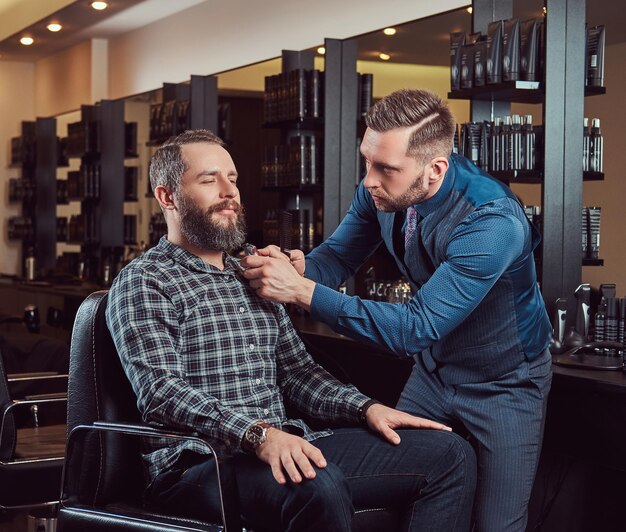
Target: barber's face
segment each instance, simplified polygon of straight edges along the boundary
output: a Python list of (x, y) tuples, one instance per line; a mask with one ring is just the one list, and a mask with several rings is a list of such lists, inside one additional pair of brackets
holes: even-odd
[(226, 150), (220, 146), (207, 143), (195, 143), (182, 146), (182, 156), (187, 168), (181, 179), (181, 184), (176, 194), (179, 224), (181, 232), (188, 241), (203, 249), (226, 251), (239, 247), (245, 241), (245, 218), (237, 186), (237, 173), (232, 159)]
[(418, 162), (415, 157), (407, 155), (408, 144), (412, 128), (398, 128), (384, 132), (377, 132), (368, 128), (364, 135), (360, 150), (366, 162), (367, 174), (364, 180), (364, 185), (370, 193), (378, 210), (385, 212), (393, 212), (405, 210), (408, 206), (422, 202), (428, 195), (428, 177), (429, 165), (424, 165)]

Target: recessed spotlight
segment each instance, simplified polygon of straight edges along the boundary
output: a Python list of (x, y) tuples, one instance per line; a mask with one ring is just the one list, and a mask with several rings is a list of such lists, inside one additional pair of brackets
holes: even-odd
[(396, 34), (397, 32), (396, 28), (390, 27), (388, 27), (383, 29), (383, 33), (388, 36), (391, 36)]
[(388, 61), (391, 57), (389, 54), (383, 53), (379, 53), (379, 58), (384, 61)]
[(52, 32), (57, 32), (61, 30), (62, 29), (62, 25), (58, 23), (51, 23), (46, 26), (49, 31)]
[(33, 44), (34, 43), (34, 39), (32, 37), (28, 36), (23, 36), (25, 37), (20, 38), (20, 43), (23, 45), (28, 46)]
[(466, 8), (467, 13), (472, 14), (473, 12), (473, 8), (474, 7), (470, 6)]
[(96, 10), (103, 10), (107, 8), (108, 6), (107, 2), (101, 1), (95, 1), (91, 3), (91, 7)]
[(324, 55), (326, 51), (325, 49), (326, 48), (322, 46), (317, 48), (317, 53), (321, 55)]

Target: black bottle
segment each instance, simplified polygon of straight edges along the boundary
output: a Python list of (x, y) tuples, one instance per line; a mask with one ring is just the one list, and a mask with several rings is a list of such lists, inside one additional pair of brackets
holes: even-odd
[(518, 170), (522, 168), (522, 161), (523, 157), (522, 146), (522, 132), (521, 117), (515, 113), (511, 118), (512, 123), (511, 128), (509, 150), (509, 165), (512, 170)]
[[(594, 341), (598, 342), (605, 340), (605, 329), (607, 301), (603, 296), (598, 306), (598, 308), (594, 318)], [(603, 354), (604, 352), (603, 348), (596, 347), (594, 350), (597, 354)]]
[(592, 121), (590, 136), (590, 170), (596, 172), (603, 172), (603, 139), (600, 128), (600, 119), (594, 118)]
[[(617, 342), (618, 336), (618, 321), (619, 317), (618, 306), (618, 298), (609, 298), (607, 301), (607, 305), (605, 327), (605, 340), (610, 341)], [(618, 353), (617, 349), (613, 348), (605, 348), (605, 354), (611, 356), (616, 356)]]
[(583, 171), (589, 171), (590, 167), (590, 139), (588, 123), (588, 119), (586, 116), (583, 120)]
[(536, 135), (532, 123), (532, 115), (526, 115), (524, 119), (524, 123), (522, 126), (522, 131), (523, 161), (522, 168), (525, 170), (534, 170), (536, 165), (535, 160), (535, 153)]

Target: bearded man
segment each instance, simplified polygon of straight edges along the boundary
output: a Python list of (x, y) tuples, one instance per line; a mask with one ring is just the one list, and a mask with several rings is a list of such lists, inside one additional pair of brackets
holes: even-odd
[[(243, 520), (265, 530), (350, 531), (354, 510), (392, 506), (402, 511), (403, 531), (469, 531), (475, 481), (475, 458), (470, 445), (446, 426), (386, 407), (359, 392), (354, 386), (342, 384), (313, 362), (294, 330), (283, 306), (261, 299), (245, 278), (239, 261), (226, 253), (244, 244), (245, 226), (234, 163), (218, 137), (206, 130), (186, 131), (157, 149), (149, 165), (152, 188), (165, 217), (168, 231), (157, 246), (129, 264), (115, 280), (110, 292), (106, 320), (144, 420), (174, 429), (193, 430), (208, 438), (234, 472)], [(213, 518), (220, 513), (214, 457), (192, 442), (146, 442), (144, 457), (149, 476), (146, 498), (154, 505), (192, 517)], [(285, 408), (286, 400), (306, 415), (347, 428), (313, 431), (303, 419), (288, 419)]]

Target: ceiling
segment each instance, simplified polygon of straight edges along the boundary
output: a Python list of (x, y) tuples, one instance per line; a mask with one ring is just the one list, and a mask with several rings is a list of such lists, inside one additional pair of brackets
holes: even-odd
[[(34, 61), (53, 54), (90, 38), (107, 38), (142, 27), (160, 19), (189, 8), (206, 0), (109, 0), (107, 9), (100, 11), (92, 9), (90, 0), (65, 1), (56, 0), (57, 5), (67, 4), (60, 9), (50, 13), (49, 6), (55, 3), (48, 0), (0, 0), (0, 18), (5, 26), (8, 17), (13, 16), (16, 20), (31, 19), (28, 25), (14, 28), (12, 34), (0, 41), (0, 61)], [(52, 33), (46, 29), (47, 24), (54, 21), (63, 24), (63, 29), (57, 33)], [(35, 38), (35, 43), (29, 46), (20, 45), (19, 39), (27, 34)]]
[[(0, 41), (0, 61), (34, 61), (90, 38), (109, 38), (121, 33), (133, 30), (208, 0), (109, 0), (109, 8), (101, 12), (91, 9), (89, 0), (0, 0), (0, 19), (5, 27), (9, 17), (20, 10), (27, 11), (31, 21), (26, 27), (15, 27), (12, 34)], [(378, 31), (354, 37), (358, 42), (359, 60), (378, 60), (378, 54), (383, 51), (391, 56), (390, 62), (431, 65), (449, 65), (449, 32), (454, 31), (471, 31), (471, 17), (466, 8), (395, 26), (398, 33), (390, 37)], [(587, 0), (587, 19), (589, 25), (606, 24), (607, 44), (626, 41), (626, 11), (621, 0)], [(541, 15), (543, 0), (516, 0), (514, 4), (514, 15), (522, 20)], [(62, 31), (55, 34), (48, 31), (45, 26), (52, 20), (59, 20), (64, 26)], [(21, 45), (18, 38), (29, 32), (37, 41), (29, 47)], [(65, 6), (54, 13), (49, 13), (52, 5)], [(25, 19), (14, 16), (16, 21)]]

